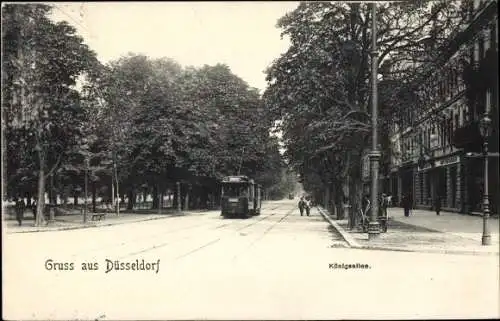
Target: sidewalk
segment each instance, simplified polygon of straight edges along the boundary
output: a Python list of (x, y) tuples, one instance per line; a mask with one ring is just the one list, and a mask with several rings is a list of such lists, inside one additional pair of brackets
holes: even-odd
[(325, 210), (321, 209), (322, 214), (329, 220), (332, 225), (344, 238), (349, 245), (354, 248), (360, 248), (384, 250), (456, 254), (489, 255), (499, 255), (499, 218), (490, 218), (489, 224), (492, 242), (490, 246), (482, 246), (481, 242), (483, 221), (481, 217), (448, 212), (442, 212), (438, 217), (435, 212), (423, 210), (413, 210), (411, 217), (405, 217), (401, 208), (388, 208), (388, 215), (389, 219), (387, 233), (381, 233), (378, 239), (368, 241), (368, 234), (357, 230), (349, 230), (347, 220), (336, 220), (328, 215)]
[(89, 216), (87, 223), (83, 223), (83, 215), (79, 214), (56, 216), (54, 222), (51, 222), (47, 225), (38, 227), (34, 226), (34, 218), (32, 214), (26, 213), (21, 227), (19, 226), (16, 220), (11, 217), (4, 217), (3, 222), (4, 228), (6, 233), (22, 233), (37, 232), (56, 231), (76, 229), (107, 226), (131, 223), (168, 218), (193, 214), (199, 214), (201, 211), (187, 211), (179, 213), (175, 211), (168, 211), (164, 210), (161, 214), (152, 214), (151, 211), (128, 213), (122, 213), (118, 216), (114, 213), (110, 213), (106, 214), (106, 217), (99, 221), (91, 221)]

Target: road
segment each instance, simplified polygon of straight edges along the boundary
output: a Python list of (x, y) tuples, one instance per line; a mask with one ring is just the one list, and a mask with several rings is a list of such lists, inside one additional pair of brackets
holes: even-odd
[[(499, 317), (499, 288), (498, 257), (374, 251), (348, 249), (315, 209), (310, 217), (300, 217), (293, 201), (265, 202), (261, 216), (245, 219), (223, 219), (218, 212), (209, 212), (150, 221), (97, 228), (52, 232), (3, 234), (3, 319), (269, 319), (464, 318)], [(106, 260), (125, 262), (149, 262), (152, 270), (108, 270)], [(57, 263), (73, 263), (73, 270), (47, 270), (47, 260)], [(98, 264), (98, 270), (82, 270), (82, 263)], [(335, 268), (335, 263), (358, 264), (358, 268)]]

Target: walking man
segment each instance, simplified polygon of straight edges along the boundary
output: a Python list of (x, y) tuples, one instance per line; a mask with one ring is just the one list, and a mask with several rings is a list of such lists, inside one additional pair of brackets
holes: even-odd
[(37, 200), (36, 197), (32, 203), (32, 207), (33, 215), (36, 223), (37, 219)]
[(402, 198), (402, 205), (404, 209), (404, 215), (405, 217), (409, 217), (410, 209), (410, 202), (409, 197), (406, 193)]
[(383, 193), (380, 200), (380, 204), (379, 211), (380, 215), (378, 216), (387, 217), (388, 198), (385, 193)]
[(361, 204), (362, 208), (361, 209), (362, 214), (361, 217), (361, 223), (360, 221), (362, 228), (363, 226), (367, 227), (368, 225), (369, 211), (371, 211), (371, 205), (370, 198), (368, 194), (365, 194), (363, 198)]
[(20, 225), (21, 227), (24, 214), (25, 206), (24, 200), (21, 198), (16, 198), (15, 211), (16, 209), (16, 220), (18, 221), (19, 227)]
[(299, 201), (298, 205), (301, 217), (302, 216), (303, 216), (304, 209), (305, 205), (304, 197), (302, 196)]
[(305, 207), (307, 216), (310, 216), (311, 201), (310, 198), (306, 198), (305, 204), (304, 207)]
[(437, 195), (435, 199), (434, 205), (435, 209), (437, 215), (440, 215), (441, 207), (441, 199), (439, 195)]

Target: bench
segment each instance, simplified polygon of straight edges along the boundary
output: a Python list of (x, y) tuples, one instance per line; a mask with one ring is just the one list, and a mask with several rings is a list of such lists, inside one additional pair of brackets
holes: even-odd
[(91, 220), (94, 221), (98, 220), (99, 221), (103, 218), (105, 218), (106, 214), (104, 213), (90, 213), (91, 217)]
[[(91, 221), (99, 221), (103, 218), (105, 218), (106, 214), (107, 213), (97, 213), (87, 212), (88, 217), (90, 217)], [(80, 211), (80, 215), (85, 215), (84, 212), (84, 208), (81, 208)]]

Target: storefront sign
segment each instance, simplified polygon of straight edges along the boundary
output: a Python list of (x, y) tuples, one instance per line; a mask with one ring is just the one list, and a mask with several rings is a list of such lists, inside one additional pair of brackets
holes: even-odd
[(418, 167), (418, 170), (421, 171), (426, 170), (432, 168), (432, 165), (428, 162), (422, 167)]
[(458, 156), (453, 156), (440, 160), (436, 161), (436, 167), (444, 166), (452, 164), (459, 163), (460, 161), (460, 157)]

